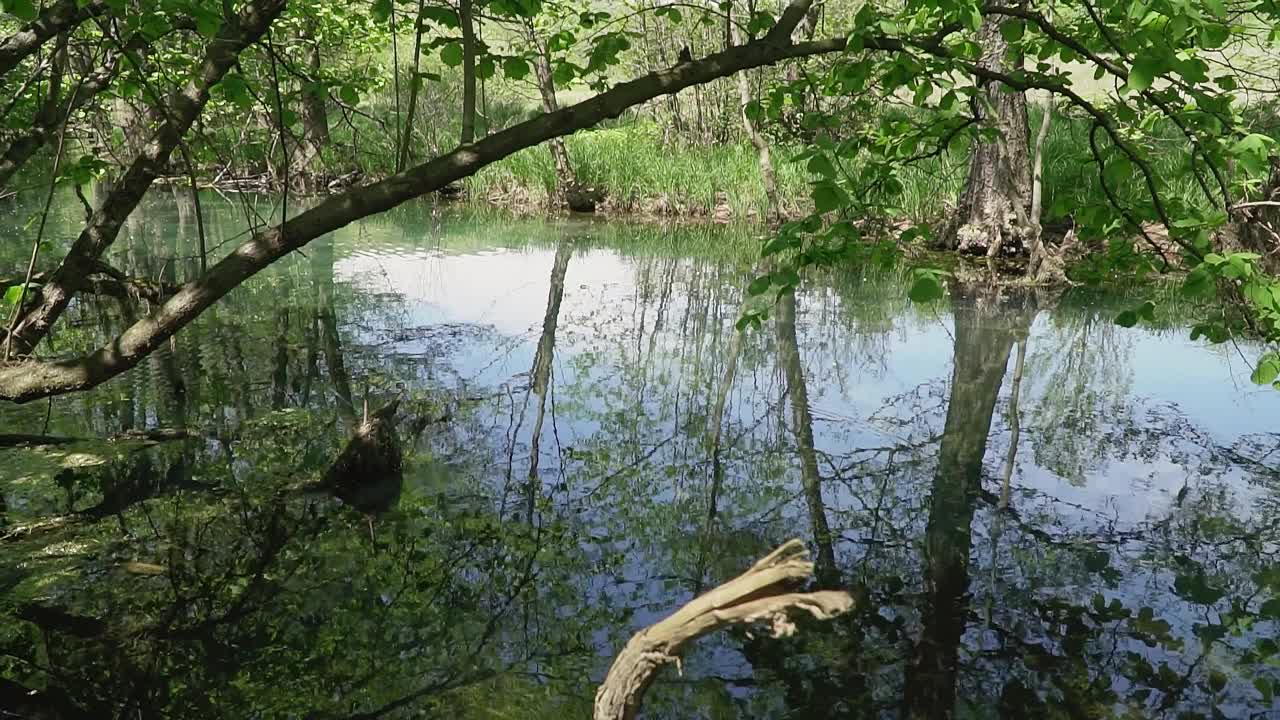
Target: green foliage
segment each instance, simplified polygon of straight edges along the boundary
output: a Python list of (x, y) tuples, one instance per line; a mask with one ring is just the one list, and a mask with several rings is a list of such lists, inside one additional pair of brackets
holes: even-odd
[(930, 268), (918, 268), (913, 272), (915, 278), (907, 295), (912, 302), (923, 304), (930, 303), (942, 299), (945, 295), (941, 280), (946, 273)]

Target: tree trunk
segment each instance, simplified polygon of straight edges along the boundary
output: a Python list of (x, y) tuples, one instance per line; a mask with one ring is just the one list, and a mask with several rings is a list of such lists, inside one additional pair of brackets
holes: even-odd
[[(999, 131), (1000, 137), (992, 140), (975, 142), (970, 160), (967, 180), (951, 222), (943, 234), (943, 242), (949, 248), (963, 253), (984, 254), (993, 257), (998, 253), (1024, 249), (1030, 201), (1031, 173), (1028, 145), (1029, 134), (1025, 93), (1006, 89), (997, 83), (984, 82), (984, 96), (989, 107), (978, 103), (975, 108), (980, 124)], [(979, 41), (984, 50), (979, 66), (992, 71), (1007, 72), (1021, 69), (1022, 58), (1007, 63), (1008, 44), (999, 32), (1004, 19), (993, 15), (985, 18), (979, 32)]]
[(238, 60), (239, 53), (260, 38), (283, 9), (283, 0), (260, 0), (247, 4), (235, 21), (224, 24), (218, 35), (207, 44), (203, 61), (185, 88), (174, 93), (151, 114), (158, 125), (71, 247), (47, 284), (41, 289), (40, 302), (24, 314), (9, 341), (15, 352), (24, 355), (32, 352), (66, 308), (92, 267), (115, 240), (125, 220), (142, 200), (183, 136), (203, 111), (213, 88)]
[(459, 0), (459, 18), (463, 41), (463, 87), (461, 133), (461, 144), (465, 145), (474, 142), (475, 136), (476, 101), (476, 45), (471, 0)]
[[(557, 186), (553, 194), (552, 205), (558, 205), (563, 202), (574, 212), (593, 212), (598, 200), (593, 193), (582, 187), (579, 182), (569, 157), (563, 138), (557, 137), (550, 140), (548, 144), (554, 162), (557, 180)], [(546, 46), (534, 33), (532, 26), (528, 26), (528, 37), (536, 48), (534, 67), (544, 112), (555, 113), (559, 108), (550, 60), (550, 53)]]
[[(739, 96), (741, 118), (746, 133), (757, 153), (761, 178), (766, 197), (766, 205), (764, 212), (765, 220), (776, 220), (780, 214), (780, 206), (776, 181), (772, 166), (769, 144), (748, 115), (746, 109), (752, 98), (749, 81), (746, 73), (737, 73), (736, 79)], [(730, 23), (728, 36), (735, 46), (739, 43), (737, 28)]]
[(302, 42), (309, 46), (308, 69), (312, 85), (304, 88), (302, 100), (303, 135), (299, 151), (296, 155), (295, 176), (301, 178), (305, 189), (313, 191), (319, 188), (324, 170), (321, 154), (329, 139), (329, 129), (326, 104), (326, 93), (322, 86), (315, 82), (321, 71), (321, 59), (320, 44), (316, 35), (314, 21), (310, 21), (301, 35)]
[(1024, 336), (1032, 318), (1025, 306), (1026, 299), (1003, 300), (997, 297), (964, 297), (963, 289), (953, 291), (954, 340), (953, 373), (945, 425), (930, 497), (925, 540), (925, 605), (923, 609), (921, 637), (906, 671), (904, 692), (907, 719), (944, 720), (953, 716), (958, 672), (958, 650), (966, 625), (972, 521), (993, 414), (1014, 341)]
[(36, 19), (16, 32), (0, 40), (0, 77), (8, 73), (26, 58), (37, 51), (49, 39), (73, 29), (83, 22), (106, 12), (110, 3), (105, 0), (93, 0), (85, 4), (77, 0), (60, 0), (45, 7)]
[[(396, 172), (402, 172), (408, 165), (410, 161), (410, 153), (409, 149), (412, 138), (418, 100), (423, 79), (419, 78), (423, 29), (425, 0), (419, 0), (418, 9), (414, 26), (414, 42), (412, 68), (412, 73), (410, 79), (410, 91), (404, 126), (399, 139), (399, 146), (397, 151)], [(463, 143), (469, 142), (466, 137), (465, 111), (464, 114)]]

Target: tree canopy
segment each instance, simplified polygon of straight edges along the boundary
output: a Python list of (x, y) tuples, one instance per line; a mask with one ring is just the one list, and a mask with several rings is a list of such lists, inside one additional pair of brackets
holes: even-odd
[[(864, 4), (797, 0), (783, 6), (734, 3), (566, 3), (523, 0), (339, 3), (60, 0), (42, 4), (6, 2), (0, 53), (6, 127), (0, 181), (78, 188), (102, 180), (73, 242), (50, 237), (40, 223), (31, 237), (28, 276), (9, 286), (0, 397), (21, 402), (93, 387), (129, 369), (248, 278), (329, 231), (452, 185), (523, 149), (550, 142), (570, 206), (593, 207), (593, 191), (573, 177), (559, 139), (683, 91), (768, 66), (778, 67), (733, 99), (771, 174), (765, 131), (792, 144), (809, 175), (811, 204), (804, 215), (782, 225), (763, 248), (771, 263), (753, 290), (782, 292), (798, 283), (801, 270), (879, 245), (927, 238), (961, 251), (1029, 253), (1032, 276), (1070, 244), (1045, 232), (1044, 217), (1070, 218), (1068, 239), (1083, 246), (1083, 263), (1097, 276), (1138, 275), (1182, 267), (1185, 292), (1206, 302), (1193, 336), (1220, 343), (1241, 334), (1280, 338), (1280, 287), (1266, 269), (1277, 243), (1273, 225), (1276, 145), (1268, 123), (1277, 71), (1267, 52), (1279, 35), (1274, 2), (1095, 0), (1001, 3), (936, 0)], [(209, 249), (198, 272), (96, 349), (73, 357), (41, 349), (93, 277), (121, 279), (106, 260), (125, 220), (161, 178), (198, 186), (212, 167), (228, 168), (254, 154), (271, 167), (285, 200), (279, 218), (256, 217), (252, 234), (233, 249)], [(914, 167), (958, 146), (971, 148), (967, 185), (948, 227), (878, 223), (904, 202), (904, 178)], [(1091, 177), (1106, 199), (1083, 207), (1041, 207), (1040, 153), (1052, 110), (1081, 127)], [(355, 177), (319, 199), (289, 199), (289, 189), (315, 190), (326, 154), (358, 156), (377, 146), (393, 148), (393, 168)], [(462, 69), (462, 98), (432, 96), (430, 114), (446, 103), (462, 108), (458, 142), (416, 135), (415, 109), (452, 68)], [(477, 128), (476, 83), (533, 84), (542, 96), (541, 112), (499, 123), (488, 109)], [(939, 271), (924, 269), (913, 296), (928, 300), (942, 292)], [(1257, 360), (1254, 380), (1270, 384), (1280, 372), (1280, 357), (1270, 352)], [(638, 57), (672, 36), (690, 40), (674, 57)], [(1045, 98), (1041, 132), (1029, 132), (1027, 92)], [(1117, 316), (1123, 326), (1152, 320), (1155, 305), (1143, 302)], [(375, 115), (368, 99), (387, 86), (394, 88), (394, 111)], [(391, 50), (389, 75), (372, 57)], [(335, 111), (351, 131), (339, 142)]]

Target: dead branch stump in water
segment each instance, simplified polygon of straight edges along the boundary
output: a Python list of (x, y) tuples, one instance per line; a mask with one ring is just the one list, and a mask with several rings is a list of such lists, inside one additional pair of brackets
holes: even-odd
[(808, 593), (786, 592), (788, 584), (812, 577), (814, 566), (808, 559), (806, 547), (798, 540), (791, 540), (764, 557), (743, 574), (694, 599), (670, 616), (634, 635), (615, 659), (595, 698), (593, 720), (633, 720), (638, 712), (645, 692), (664, 665), (679, 662), (681, 652), (688, 643), (705, 634), (730, 625), (766, 623), (776, 638), (795, 633), (796, 627), (788, 616), (791, 611), (804, 611), (821, 620), (834, 617), (850, 609), (853, 602), (849, 593), (842, 591), (823, 591)]

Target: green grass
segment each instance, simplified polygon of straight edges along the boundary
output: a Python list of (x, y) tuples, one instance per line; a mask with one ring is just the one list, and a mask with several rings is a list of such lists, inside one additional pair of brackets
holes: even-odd
[[(765, 194), (756, 151), (747, 142), (711, 147), (672, 142), (664, 145), (659, 128), (649, 122), (580, 132), (567, 139), (567, 148), (580, 182), (606, 191), (611, 210), (634, 213), (703, 216), (712, 214), (719, 205), (721, 194), (736, 218), (762, 214), (765, 207)], [(550, 153), (546, 145), (525, 150), (481, 171), (468, 184), (473, 197), (543, 206), (555, 186), (555, 173)], [(783, 211), (798, 213), (808, 201), (807, 177), (803, 169), (786, 161), (787, 150), (779, 148), (774, 151), (774, 165)]]
[[(649, 122), (581, 132), (567, 139), (568, 152), (581, 181), (606, 192), (610, 210), (628, 213), (706, 217), (725, 204), (738, 219), (762, 216), (766, 200), (756, 152), (747, 142), (711, 147), (664, 141), (659, 129)], [(1089, 145), (1089, 121), (1056, 113), (1044, 149), (1044, 203), (1047, 221), (1061, 220), (1083, 208), (1108, 204)], [(944, 154), (901, 169), (902, 193), (884, 201), (895, 209), (894, 213), (915, 223), (936, 222), (948, 214), (966, 181), (968, 146), (962, 142)], [(467, 182), (473, 200), (545, 208), (556, 181), (551, 157), (546, 145), (525, 150), (485, 169)], [(1152, 136), (1151, 166), (1161, 183), (1161, 198), (1185, 206), (1202, 206), (1207, 203), (1190, 170), (1187, 144), (1172, 124), (1158, 126)], [(783, 212), (792, 216), (810, 209), (808, 174), (801, 165), (787, 160), (797, 149), (783, 146), (773, 148), (773, 162)], [(1115, 186), (1114, 191), (1126, 206), (1133, 207), (1150, 203), (1140, 175)], [(1039, 128), (1040, 110), (1031, 110), (1031, 131)]]

